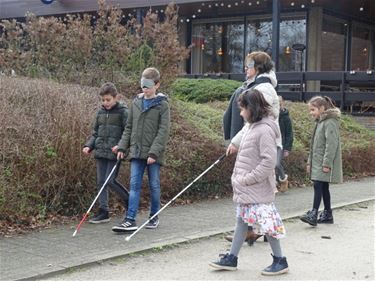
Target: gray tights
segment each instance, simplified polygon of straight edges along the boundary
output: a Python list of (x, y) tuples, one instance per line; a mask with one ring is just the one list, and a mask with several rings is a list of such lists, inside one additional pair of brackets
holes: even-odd
[[(238, 217), (237, 218), (236, 225), (233, 240), (231, 245), (230, 254), (231, 254), (237, 257), (239, 253), (241, 247), (245, 240), (248, 229), (248, 225), (247, 224), (243, 222), (242, 218)], [(273, 254), (276, 257), (283, 257), (279, 240), (268, 235), (266, 235), (267, 239), (270, 244)]]

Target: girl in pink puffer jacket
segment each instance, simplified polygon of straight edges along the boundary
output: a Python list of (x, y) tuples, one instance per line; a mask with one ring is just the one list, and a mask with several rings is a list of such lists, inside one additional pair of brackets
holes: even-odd
[(261, 272), (264, 275), (276, 275), (288, 272), (288, 266), (286, 258), (282, 254), (279, 239), (285, 236), (285, 229), (280, 216), (274, 204), (275, 196), (275, 177), (274, 172), (277, 155), (276, 139), (280, 137), (277, 122), (270, 114), (271, 108), (264, 98), (263, 94), (256, 90), (252, 89), (243, 93), (239, 98), (240, 115), (247, 121), (244, 130), (244, 134), (241, 140), (232, 176), (233, 195), (233, 199), (237, 206), (237, 218), (235, 230), (230, 252), (223, 256), (217, 261), (209, 263), (215, 269), (233, 270), (237, 269), (237, 260), (238, 254), (247, 234), (248, 226), (252, 226), (256, 233), (266, 236), (270, 244), (273, 254), (273, 263)]

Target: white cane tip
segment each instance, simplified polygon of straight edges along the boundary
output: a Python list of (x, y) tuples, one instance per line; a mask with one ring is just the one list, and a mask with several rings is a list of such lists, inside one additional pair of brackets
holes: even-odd
[(72, 236), (75, 237), (77, 233), (77, 231), (75, 231)]
[(130, 241), (131, 237), (129, 236), (125, 238), (125, 241), (128, 242)]

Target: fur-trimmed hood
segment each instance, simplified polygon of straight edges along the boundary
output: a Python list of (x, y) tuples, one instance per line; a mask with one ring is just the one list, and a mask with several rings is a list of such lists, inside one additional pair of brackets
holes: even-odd
[(337, 108), (331, 108), (321, 113), (321, 115), (319, 121), (322, 121), (331, 118), (340, 119), (341, 115), (341, 111)]

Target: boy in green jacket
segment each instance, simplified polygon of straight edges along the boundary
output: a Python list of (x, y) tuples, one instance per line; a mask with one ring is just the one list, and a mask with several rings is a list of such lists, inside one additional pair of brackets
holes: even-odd
[[(117, 101), (118, 92), (114, 84), (108, 82), (102, 85), (99, 94), (102, 100), (102, 105), (98, 111), (95, 120), (92, 134), (90, 138), (84, 146), (83, 153), (88, 155), (95, 149), (95, 153), (97, 172), (97, 187), (99, 191), (116, 163), (116, 145), (120, 139), (126, 125), (128, 114), (126, 105)], [(116, 179), (119, 167), (118, 166), (112, 178), (104, 188), (99, 197), (99, 212), (88, 222), (98, 224), (110, 221), (109, 215), (108, 196), (108, 186), (117, 193), (122, 200), (126, 210), (128, 201), (129, 194), (125, 187), (119, 183)]]
[[(155, 68), (148, 68), (143, 71), (141, 81), (141, 87), (143, 92), (136, 97), (133, 101), (130, 110), (127, 124), (121, 139), (118, 145), (118, 159), (123, 158), (126, 154), (130, 158), (131, 166), (129, 203), (126, 215), (122, 223), (113, 227), (112, 231), (119, 232), (133, 231), (137, 229), (136, 221), (136, 217), (139, 205), (143, 175), (146, 168), (148, 173), (149, 184), (151, 199), (150, 217), (159, 211), (160, 205), (160, 166), (164, 164), (164, 156), (169, 135), (170, 125), (170, 110), (166, 95), (160, 93), (155, 94), (160, 85), (160, 72)], [(160, 223), (157, 216), (146, 225), (146, 228), (153, 229), (157, 228)]]

